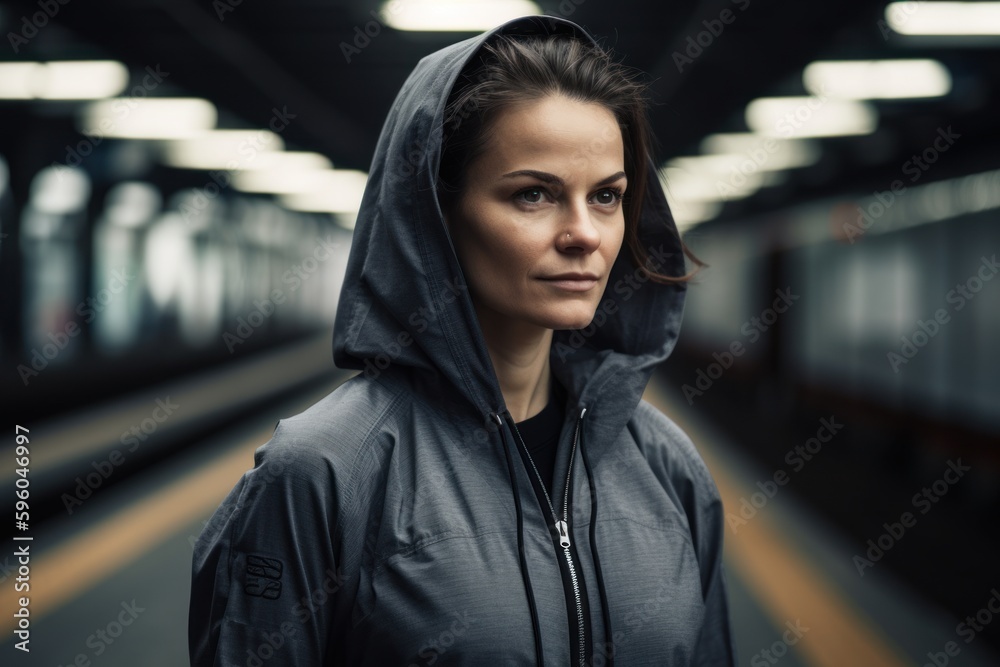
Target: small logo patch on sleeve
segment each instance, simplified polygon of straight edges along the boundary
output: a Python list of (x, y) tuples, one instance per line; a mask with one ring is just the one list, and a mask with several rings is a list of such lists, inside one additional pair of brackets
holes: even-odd
[(281, 578), (283, 570), (283, 563), (279, 560), (252, 554), (247, 554), (246, 577), (244, 591), (248, 594), (269, 599), (277, 599), (281, 592)]

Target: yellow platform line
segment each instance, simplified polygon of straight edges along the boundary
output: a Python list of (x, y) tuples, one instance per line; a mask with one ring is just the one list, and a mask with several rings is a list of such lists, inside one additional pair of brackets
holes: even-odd
[[(821, 571), (804, 560), (767, 515), (766, 507), (734, 533), (727, 524), (725, 529), (724, 546), (728, 565), (736, 568), (742, 581), (754, 592), (757, 602), (764, 608), (776, 630), (774, 641), (780, 640), (786, 623), (800, 621), (802, 626), (810, 629), (791, 648), (811, 667), (909, 667), (913, 665), (895, 645), (878, 630), (873, 620), (838, 592)], [(695, 442), (715, 481), (727, 512), (737, 513), (741, 498), (759, 490), (736, 479), (728, 467), (710, 452), (710, 439), (693, 423), (684, 419), (654, 381), (648, 385), (644, 398), (672, 418)], [(772, 645), (767, 644), (759, 647), (762, 651)]]
[[(245, 471), (254, 466), (253, 451), (271, 437), (273, 425), (242, 443), (226, 454), (150, 496), (121, 510), (55, 549), (33, 557), (30, 563), (30, 619), (32, 624), (116, 572), (199, 518), (214, 511)], [(13, 636), (16, 620), (11, 615), (18, 607), (18, 598), (27, 594), (15, 591), (12, 576), (0, 591), (0, 631), (7, 637)], [(13, 543), (16, 545), (30, 544), (32, 553), (42, 546), (37, 540)]]

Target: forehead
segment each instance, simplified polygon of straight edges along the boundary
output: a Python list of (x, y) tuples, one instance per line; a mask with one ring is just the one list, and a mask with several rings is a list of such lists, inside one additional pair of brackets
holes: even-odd
[(624, 168), (624, 146), (620, 128), (613, 112), (598, 103), (584, 102), (559, 95), (550, 95), (544, 98), (512, 105), (499, 112), (491, 125), (487, 148), (477, 166), (485, 172), (498, 173), (527, 168), (545, 170), (569, 181), (576, 176), (585, 177), (599, 173), (601, 177)]

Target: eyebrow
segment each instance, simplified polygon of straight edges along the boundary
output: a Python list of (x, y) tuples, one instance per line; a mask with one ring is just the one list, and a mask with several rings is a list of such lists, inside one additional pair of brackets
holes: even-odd
[[(530, 176), (538, 179), (544, 182), (563, 185), (563, 181), (556, 175), (540, 171), (527, 169), (507, 173), (503, 175), (503, 178), (509, 178), (521, 176)], [(624, 171), (619, 171), (603, 179), (596, 184), (598, 186), (607, 185), (627, 176)]]

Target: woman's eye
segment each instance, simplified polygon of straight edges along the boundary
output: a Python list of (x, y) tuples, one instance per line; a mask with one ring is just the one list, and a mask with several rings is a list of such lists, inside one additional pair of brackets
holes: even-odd
[(598, 204), (607, 205), (612, 205), (617, 203), (621, 199), (622, 195), (621, 191), (613, 188), (610, 188), (599, 191), (595, 197)]
[(541, 188), (528, 188), (530, 189), (523, 190), (516, 195), (518, 199), (523, 202), (533, 204), (539, 203), (543, 200), (544, 192)]

